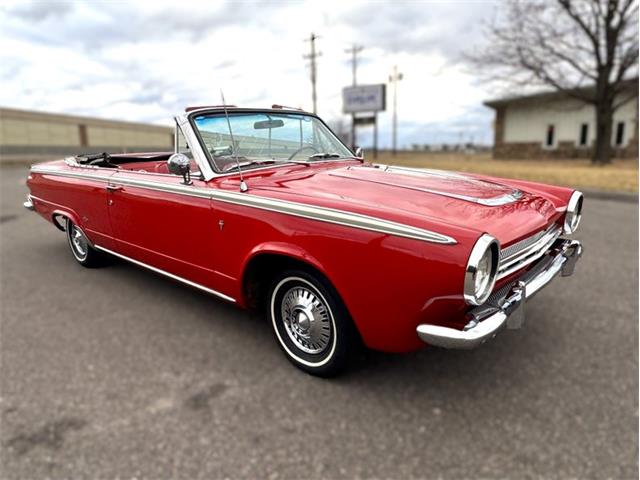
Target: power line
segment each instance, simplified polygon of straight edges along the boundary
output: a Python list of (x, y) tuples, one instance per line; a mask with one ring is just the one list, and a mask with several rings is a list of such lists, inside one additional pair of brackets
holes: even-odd
[[(354, 87), (357, 85), (357, 57), (358, 53), (362, 51), (365, 47), (355, 44), (350, 48), (345, 50), (346, 53), (350, 53), (352, 56), (352, 83)], [(355, 151), (356, 145), (356, 140), (355, 113), (352, 113), (351, 134), (351, 146)]]
[(316, 52), (315, 41), (316, 39), (321, 38), (312, 32), (310, 35), (309, 39), (305, 40), (310, 42), (311, 49), (310, 54), (303, 57), (306, 59), (310, 59), (310, 63), (312, 90), (312, 95), (313, 113), (317, 115), (317, 94), (316, 90), (317, 78), (317, 71), (316, 58), (322, 55), (321, 52)]
[(394, 65), (392, 74), (389, 76), (389, 80), (393, 85), (393, 114), (392, 137), (392, 155), (396, 156), (397, 150), (397, 96), (398, 82), (403, 79), (403, 74), (399, 72), (397, 65)]

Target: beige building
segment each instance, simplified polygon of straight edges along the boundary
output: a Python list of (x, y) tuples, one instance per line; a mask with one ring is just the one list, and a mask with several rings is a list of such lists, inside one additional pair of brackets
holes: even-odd
[[(494, 125), (494, 158), (590, 158), (595, 139), (595, 110), (593, 106), (559, 92), (550, 92), (538, 94), (488, 101), (484, 103), (495, 110), (496, 114)], [(616, 157), (623, 158), (638, 158), (638, 78), (625, 82), (625, 91), (620, 98), (633, 97), (614, 113), (611, 143)]]
[(0, 108), (0, 159), (4, 160), (53, 158), (73, 154), (92, 152), (108, 152), (167, 151), (173, 148), (174, 137), (173, 128), (140, 123), (126, 122), (86, 117), (56, 114), (5, 108)]

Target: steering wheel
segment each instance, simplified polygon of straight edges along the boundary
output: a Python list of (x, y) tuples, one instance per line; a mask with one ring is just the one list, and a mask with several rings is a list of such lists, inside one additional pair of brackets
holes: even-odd
[(298, 149), (291, 154), (288, 158), (288, 160), (291, 160), (297, 155), (301, 152), (307, 149), (311, 150), (315, 153), (319, 153), (319, 152), (314, 146), (310, 145), (306, 145)]

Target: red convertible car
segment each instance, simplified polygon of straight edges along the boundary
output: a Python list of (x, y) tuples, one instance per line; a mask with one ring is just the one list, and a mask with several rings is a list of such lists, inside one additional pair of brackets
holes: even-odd
[(427, 345), (451, 348), (473, 348), (494, 337), (503, 328), (519, 328), (524, 320), (524, 303), (558, 274), (570, 276), (583, 251), (580, 242), (562, 237), (573, 233), (580, 222), (583, 198), (579, 191), (535, 183), (432, 170), (383, 165), (365, 162), (360, 151), (353, 153), (313, 114), (274, 105), (270, 110), (229, 107), (195, 107), (176, 117), (174, 152), (134, 154), (87, 154), (32, 166), (27, 182), (30, 192), (25, 205), (65, 232), (73, 256), (82, 266), (96, 267), (113, 255), (247, 308), (265, 308), (277, 342), (289, 360), (302, 369), (317, 375), (332, 375), (343, 367), (357, 344), (384, 351), (405, 352)]

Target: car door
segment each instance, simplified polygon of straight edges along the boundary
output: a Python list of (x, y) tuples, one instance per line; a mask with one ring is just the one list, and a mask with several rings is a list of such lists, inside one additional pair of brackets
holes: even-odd
[(121, 170), (111, 179), (108, 204), (109, 214), (114, 235), (116, 252), (151, 267), (197, 284), (219, 292), (230, 291), (229, 278), (215, 270), (216, 240), (220, 228), (212, 210), (211, 200), (206, 196), (207, 183), (194, 177), (192, 185), (183, 185), (181, 177), (169, 174), (159, 174)]

